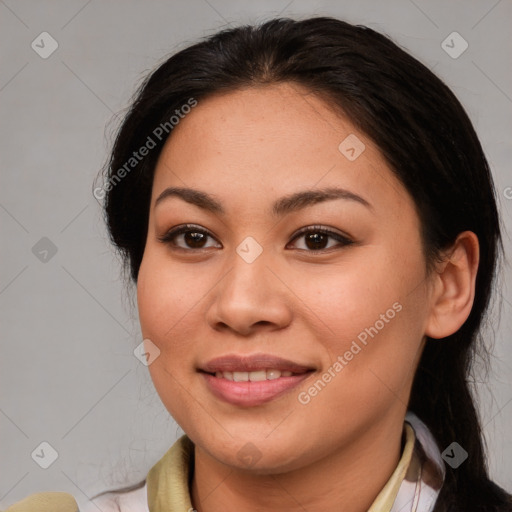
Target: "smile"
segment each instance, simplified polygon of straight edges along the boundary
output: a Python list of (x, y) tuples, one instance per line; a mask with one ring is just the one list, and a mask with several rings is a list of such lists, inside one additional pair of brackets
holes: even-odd
[(211, 360), (200, 366), (198, 370), (210, 393), (218, 399), (236, 406), (249, 407), (261, 405), (276, 399), (297, 386), (317, 370), (311, 366), (270, 354), (257, 353), (249, 355), (245, 354), (227, 354)]
[(289, 377), (294, 374), (290, 371), (283, 371), (276, 369), (263, 369), (261, 370), (253, 371), (249, 372), (239, 371), (232, 372), (226, 371), (223, 372), (219, 371), (214, 374), (218, 378), (223, 378), (231, 381), (240, 382), (245, 382), (249, 381), (254, 382), (258, 382), (268, 380), (274, 380), (283, 377)]

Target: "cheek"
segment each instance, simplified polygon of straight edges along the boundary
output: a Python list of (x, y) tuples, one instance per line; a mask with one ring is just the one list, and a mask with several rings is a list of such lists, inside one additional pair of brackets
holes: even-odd
[[(378, 393), (384, 393), (387, 388), (395, 390), (402, 388), (405, 380), (411, 376), (422, 338), (425, 307), (424, 266), (421, 252), (385, 246), (369, 248), (358, 252), (356, 257), (347, 260), (327, 272), (319, 271), (302, 281), (297, 280), (294, 289), (299, 297), (310, 297), (302, 308), (306, 316), (308, 310), (313, 311), (311, 318), (311, 335), (322, 345), (328, 355), (324, 361), (324, 371), (330, 367), (337, 377), (329, 387), (338, 398), (351, 401), (351, 397), (357, 396), (365, 402)], [(337, 368), (331, 368), (337, 360)]]
[(410, 302), (417, 302), (417, 296), (412, 292), (422, 278), (421, 261), (411, 255), (406, 264), (406, 258), (402, 256), (400, 265), (396, 264), (397, 258), (385, 248), (378, 249), (364, 248), (340, 264), (322, 268), (297, 269), (296, 276), (290, 276), (293, 281), (293, 289), (299, 299), (297, 306), (304, 311), (305, 316), (310, 311), (309, 317), (326, 337), (341, 348), (350, 340), (356, 338), (361, 332), (377, 323), (377, 327), (382, 328), (382, 321), (388, 327), (389, 321), (396, 323), (401, 321), (397, 314), (397, 309), (404, 310)]
[(170, 266), (167, 259), (150, 248), (144, 254), (137, 283), (137, 298), (140, 324), (143, 338), (151, 340), (160, 350), (160, 354), (148, 367), (155, 389), (166, 408), (180, 426), (190, 428), (187, 420), (197, 414), (183, 384), (184, 379), (183, 370), (192, 372), (190, 344), (193, 334), (188, 332), (197, 320), (194, 316), (194, 306), (199, 300), (201, 293), (199, 284), (174, 266)]
[[(143, 336), (152, 339), (162, 351), (168, 350), (171, 345), (170, 340), (176, 340), (176, 332), (179, 331), (181, 337), (194, 320), (201, 299), (206, 293), (208, 289), (208, 283), (201, 279), (197, 278), (197, 273), (191, 273), (183, 270), (183, 266), (170, 263), (168, 259), (157, 250), (148, 249), (145, 253), (141, 264), (137, 286), (137, 297), (140, 322)], [(177, 349), (180, 344), (173, 343)]]

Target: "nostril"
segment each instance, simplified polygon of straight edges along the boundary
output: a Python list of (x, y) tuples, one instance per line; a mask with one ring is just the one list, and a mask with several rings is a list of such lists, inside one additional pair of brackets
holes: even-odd
[(271, 325), (271, 322), (267, 321), (265, 321), (261, 320), (263, 321), (259, 321), (254, 325), (261, 325), (265, 326), (267, 325)]

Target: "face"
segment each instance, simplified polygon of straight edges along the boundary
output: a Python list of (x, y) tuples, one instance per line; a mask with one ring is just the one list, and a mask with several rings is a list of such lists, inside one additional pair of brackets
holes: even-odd
[(300, 468), (332, 453), (347, 450), (361, 440), (383, 442), (383, 433), (403, 421), (414, 371), (421, 352), (428, 314), (429, 297), (419, 223), (413, 200), (393, 174), (375, 145), (343, 116), (318, 97), (296, 85), (282, 84), (236, 91), (202, 100), (174, 129), (161, 154), (155, 172), (145, 250), (138, 279), (138, 303), (141, 327), (149, 351), (161, 352), (148, 368), (163, 404), (200, 450), (226, 465), (268, 473)]

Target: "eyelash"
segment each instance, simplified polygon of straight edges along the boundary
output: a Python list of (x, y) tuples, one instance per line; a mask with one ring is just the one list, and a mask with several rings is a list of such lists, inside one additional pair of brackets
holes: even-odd
[[(196, 249), (192, 248), (185, 248), (177, 246), (173, 241), (175, 237), (185, 233), (191, 232), (203, 234), (215, 239), (209, 232), (193, 224), (188, 224), (179, 226), (170, 230), (162, 236), (158, 237), (158, 240), (162, 243), (173, 245), (173, 250), (179, 250), (187, 252), (197, 252), (204, 251), (206, 248), (200, 248)], [(304, 228), (295, 233), (291, 241), (293, 242), (302, 236), (312, 233), (320, 233), (336, 240), (339, 242), (338, 248), (351, 245), (355, 242), (348, 237), (332, 231), (319, 225), (315, 225)], [(301, 249), (299, 250), (312, 253), (320, 253), (330, 251), (337, 246), (328, 248), (315, 250)]]

